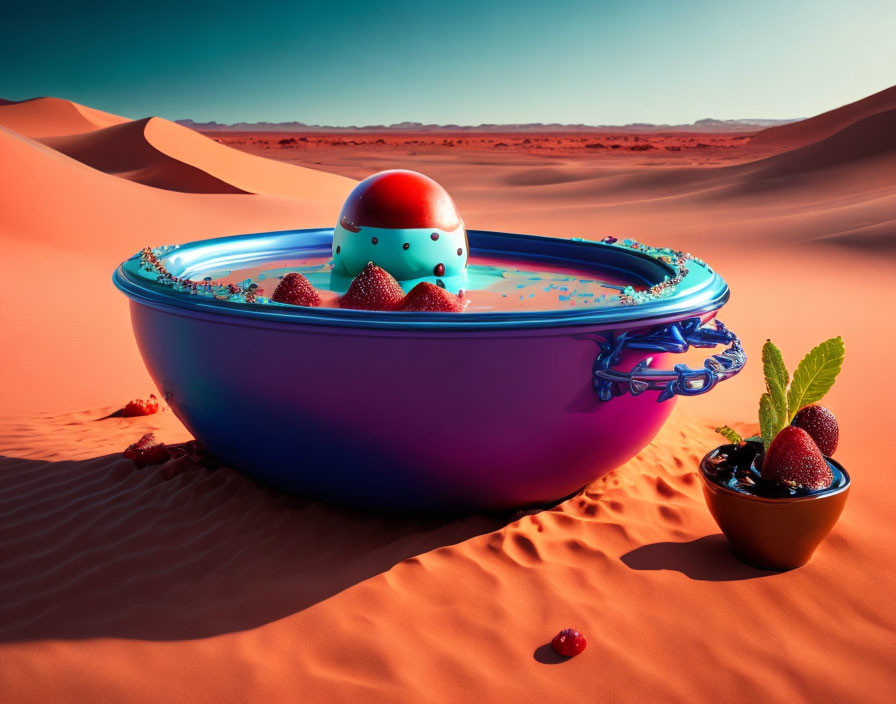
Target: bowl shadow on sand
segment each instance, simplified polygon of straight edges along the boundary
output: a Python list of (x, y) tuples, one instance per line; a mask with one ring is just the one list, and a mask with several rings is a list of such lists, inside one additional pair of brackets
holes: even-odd
[(253, 628), (293, 615), (417, 555), (496, 530), (513, 521), (517, 515), (473, 515), (451, 519), (375, 515), (331, 506), (267, 489), (225, 467), (212, 472), (195, 465), (166, 480), (158, 466), (140, 470), (117, 454), (80, 461), (40, 461), (0, 456), (0, 643), (47, 639), (128, 638), (164, 641), (201, 638)]
[(777, 572), (759, 569), (746, 564), (735, 557), (725, 536), (719, 533), (682, 543), (669, 542), (651, 543), (635, 549), (619, 558), (627, 566), (634, 570), (646, 571), (669, 570), (681, 573), (690, 579), (705, 582), (733, 582), (778, 574)]
[(738, 581), (758, 578), (778, 574), (777, 572), (759, 569), (741, 562), (731, 551), (727, 539), (720, 533), (685, 542), (660, 542), (644, 545), (621, 556), (620, 560), (631, 569), (641, 571), (657, 571), (664, 570), (677, 571), (695, 581)]

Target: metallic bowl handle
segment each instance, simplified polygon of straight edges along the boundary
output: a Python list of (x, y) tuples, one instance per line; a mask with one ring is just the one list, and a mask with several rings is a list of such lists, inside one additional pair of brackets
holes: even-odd
[[(599, 398), (604, 402), (630, 392), (634, 397), (648, 390), (660, 391), (658, 402), (666, 401), (675, 395), (692, 396), (707, 392), (719, 382), (738, 374), (746, 363), (746, 355), (737, 336), (716, 320), (713, 327), (702, 324), (698, 316), (655, 328), (649, 332), (640, 334), (624, 332), (600, 343), (601, 351), (593, 365), (593, 387)], [(612, 369), (626, 349), (682, 353), (692, 347), (707, 348), (728, 344), (728, 349), (705, 360), (703, 367), (694, 369), (678, 363), (673, 370), (650, 369), (651, 358), (641, 361), (627, 372)]]

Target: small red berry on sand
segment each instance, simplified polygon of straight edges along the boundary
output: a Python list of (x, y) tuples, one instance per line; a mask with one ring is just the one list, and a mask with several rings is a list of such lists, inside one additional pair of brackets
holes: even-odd
[(407, 312), (461, 312), (464, 307), (464, 297), (462, 293), (456, 295), (440, 287), (428, 282), (421, 282), (410, 291), (399, 306), (399, 310)]
[(810, 435), (824, 455), (832, 456), (837, 449), (839, 437), (839, 427), (835, 417), (828, 409), (819, 405), (810, 405), (799, 410), (794, 417), (792, 425), (803, 429)]
[(118, 415), (122, 417), (129, 417), (144, 416), (158, 413), (160, 409), (158, 401), (155, 395), (150, 395), (147, 400), (143, 400), (139, 399), (130, 401), (121, 411)]
[(163, 443), (157, 443), (153, 433), (146, 433), (135, 443), (129, 446), (123, 453), (123, 457), (133, 460), (138, 468), (142, 468), (149, 465), (155, 465), (165, 463), (172, 455)]
[(566, 657), (572, 657), (581, 653), (587, 647), (587, 641), (583, 635), (574, 629), (568, 628), (559, 632), (552, 641), (552, 648), (559, 654)]
[(304, 275), (296, 272), (292, 272), (285, 275), (277, 286), (272, 296), (273, 301), (287, 304), (303, 306), (320, 306), (321, 299), (319, 294)]
[(395, 310), (404, 297), (404, 291), (396, 280), (385, 270), (369, 262), (361, 272), (352, 282), (347, 291), (339, 301), (340, 307), (353, 309), (377, 311), (386, 311)]
[(771, 443), (762, 464), (762, 478), (771, 481), (776, 481), (796, 488), (821, 489), (830, 486), (833, 480), (833, 473), (810, 435), (804, 430), (795, 426), (787, 426), (781, 430)]

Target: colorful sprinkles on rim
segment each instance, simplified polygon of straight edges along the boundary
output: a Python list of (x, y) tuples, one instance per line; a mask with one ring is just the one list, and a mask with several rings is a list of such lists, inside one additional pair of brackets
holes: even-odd
[[(625, 239), (622, 246), (635, 251), (643, 252), (664, 262), (675, 270), (675, 275), (655, 284), (644, 290), (637, 290), (631, 286), (624, 288), (618, 297), (619, 302), (632, 304), (645, 302), (653, 298), (657, 298), (670, 294), (688, 273), (687, 262), (693, 260), (697, 262), (702, 266), (708, 268), (704, 261), (694, 258), (691, 254), (667, 248), (659, 248), (644, 244), (632, 239)], [(618, 243), (618, 238), (611, 236), (602, 238), (601, 243), (612, 245)], [(575, 241), (584, 242), (590, 241), (580, 238), (571, 238)]]
[(146, 271), (156, 273), (158, 282), (171, 286), (175, 290), (193, 295), (197, 295), (234, 302), (247, 303), (268, 303), (269, 299), (259, 295), (263, 290), (255, 283), (250, 280), (243, 281), (239, 284), (214, 282), (211, 277), (205, 277), (200, 281), (175, 276), (169, 272), (160, 259), (176, 249), (177, 245), (165, 245), (157, 248), (144, 248), (140, 253), (141, 268)]
[[(551, 303), (560, 307), (589, 306), (620, 304), (632, 305), (666, 297), (673, 293), (689, 273), (687, 262), (696, 262), (703, 268), (711, 271), (705, 262), (681, 251), (650, 246), (631, 239), (620, 240), (609, 235), (598, 242), (575, 237), (571, 241), (640, 252), (669, 266), (673, 273), (656, 283), (644, 287), (586, 278), (578, 278), (572, 274), (508, 266), (510, 262), (498, 267), (490, 261), (477, 257), (468, 261), (464, 290), (473, 296), (473, 305), (465, 310), (474, 313), (497, 308), (488, 297), (492, 292), (509, 301), (499, 307), (506, 308), (512, 304), (524, 309), (539, 305), (546, 301), (545, 293), (552, 295)], [(207, 276), (198, 281), (172, 275), (161, 262), (164, 257), (176, 250), (176, 246), (168, 245), (152, 249), (146, 247), (141, 253), (141, 268), (156, 277), (159, 282), (181, 292), (237, 303), (270, 304), (271, 299), (262, 295), (264, 291), (259, 282), (273, 278), (279, 279), (291, 271), (297, 271), (308, 277), (316, 287), (343, 293), (349, 280), (341, 276), (336, 256), (328, 263), (297, 260), (265, 269), (257, 268), (220, 272), (226, 275), (238, 274), (240, 278), (238, 283), (218, 282)], [(437, 277), (446, 276), (445, 268), (439, 263), (432, 274)], [(434, 279), (437, 286), (446, 287), (443, 279)], [(336, 246), (333, 250), (337, 255), (340, 248)]]

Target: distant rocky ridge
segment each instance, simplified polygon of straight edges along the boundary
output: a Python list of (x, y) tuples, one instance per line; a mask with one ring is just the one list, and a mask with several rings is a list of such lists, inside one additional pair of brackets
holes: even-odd
[(752, 132), (774, 126), (795, 122), (802, 118), (788, 119), (734, 119), (724, 120), (705, 118), (690, 124), (677, 125), (640, 123), (632, 123), (622, 126), (548, 123), (498, 124), (486, 123), (478, 125), (434, 124), (425, 124), (417, 122), (404, 122), (387, 125), (375, 125), (340, 127), (313, 125), (295, 121), (274, 123), (266, 122), (225, 124), (216, 122), (198, 122), (188, 119), (176, 120), (180, 124), (202, 132), (281, 132), (354, 133), (387, 132), (404, 133), (408, 132), (449, 133), (467, 132), (474, 133), (491, 133), (600, 132), (708, 132)]

